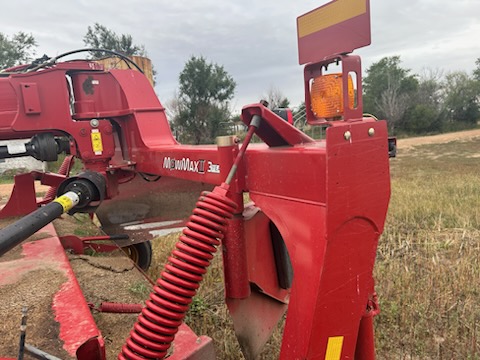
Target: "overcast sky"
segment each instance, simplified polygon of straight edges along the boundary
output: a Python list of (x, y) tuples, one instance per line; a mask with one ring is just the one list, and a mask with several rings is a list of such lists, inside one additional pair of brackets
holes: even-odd
[[(89, 26), (97, 22), (120, 34), (132, 34), (135, 44), (144, 44), (157, 72), (157, 82), (156, 91), (163, 103), (167, 102), (178, 87), (178, 76), (188, 58), (192, 55), (202, 55), (210, 61), (223, 65), (236, 81), (237, 88), (233, 105), (237, 110), (247, 103), (257, 102), (270, 87), (277, 88), (290, 99), (292, 105), (298, 105), (303, 98), (303, 74), (297, 58), (296, 17), (327, 2), (323, 0), (297, 0), (293, 1), (269, 0), (258, 1), (248, 0), (159, 0), (127, 1), (57, 0), (37, 1), (18, 0), (2, 2), (2, 16), (0, 32), (9, 35), (22, 31), (33, 34), (38, 43), (37, 55), (54, 56), (67, 51), (84, 47), (82, 40)], [(480, 57), (480, 0), (371, 0), (372, 32), (372, 43), (370, 47), (355, 51), (363, 57), (363, 69), (385, 56), (400, 55), (404, 66), (419, 74), (424, 67), (449, 71), (464, 70), (470, 73), (475, 66), (475, 60)]]

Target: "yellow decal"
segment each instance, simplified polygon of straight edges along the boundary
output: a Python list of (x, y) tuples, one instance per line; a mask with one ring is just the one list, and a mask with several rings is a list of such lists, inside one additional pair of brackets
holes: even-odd
[(327, 347), (325, 358), (325, 360), (340, 360), (342, 349), (344, 336), (338, 336), (336, 337), (329, 337)]
[(367, 9), (367, 0), (337, 0), (304, 15), (298, 18), (298, 37), (301, 38), (317, 32), (360, 15), (366, 13)]
[(95, 155), (101, 155), (103, 151), (103, 146), (101, 134), (98, 129), (93, 129), (91, 133), (92, 148)]
[(60, 204), (63, 208), (63, 212), (66, 212), (70, 210), (73, 206), (73, 200), (70, 198), (64, 195), (61, 196), (53, 200), (53, 202), (56, 202)]

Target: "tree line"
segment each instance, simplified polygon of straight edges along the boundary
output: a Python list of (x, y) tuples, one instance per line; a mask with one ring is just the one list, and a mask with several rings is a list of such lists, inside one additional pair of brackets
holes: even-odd
[[(410, 69), (402, 67), (400, 56), (383, 57), (369, 67), (363, 80), (363, 92), (364, 112), (369, 113), (380, 119), (387, 119), (390, 133), (395, 135), (402, 134), (412, 135), (444, 132), (475, 127), (480, 117), (480, 57), (476, 61), (476, 67), (472, 74), (462, 71), (451, 72), (444, 75), (442, 71), (428, 69), (419, 74), (413, 74)], [(211, 62), (201, 56), (191, 56), (186, 62), (182, 71), (179, 75), (179, 87), (173, 98), (168, 104), (171, 126), (179, 141), (194, 144), (211, 143), (225, 129), (225, 125), (239, 120), (239, 115), (233, 115), (229, 104), (234, 96), (236, 84), (233, 78), (221, 65)], [(117, 34), (104, 26), (97, 23), (88, 27), (83, 40), (85, 46), (116, 51), (125, 55), (136, 55), (147, 56), (144, 45), (135, 45), (131, 36), (127, 34)], [(32, 35), (20, 32), (10, 37), (0, 33), (0, 68), (6, 68), (29, 61), (34, 57), (37, 44)], [(272, 108), (289, 106), (289, 101), (278, 89), (271, 87), (264, 96)], [(91, 58), (99, 58), (108, 55), (97, 52), (91, 54)], [(302, 104), (296, 109), (301, 113)]]
[(445, 74), (440, 70), (425, 69), (421, 74), (412, 74), (411, 70), (402, 68), (400, 56), (384, 57), (369, 67), (363, 80), (363, 91), (364, 111), (373, 114), (377, 117), (387, 119), (390, 132), (394, 134), (423, 134), (445, 132), (475, 127), (480, 118), (480, 57), (476, 61), (476, 68), (471, 75), (464, 71), (456, 71)]

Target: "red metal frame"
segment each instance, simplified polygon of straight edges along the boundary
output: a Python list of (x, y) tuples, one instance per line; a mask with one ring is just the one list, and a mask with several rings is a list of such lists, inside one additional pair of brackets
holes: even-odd
[[(342, 79), (343, 105), (344, 111), (341, 115), (344, 121), (358, 121), (362, 119), (363, 115), (363, 101), (361, 64), (360, 57), (355, 55), (341, 55), (330, 57), (323, 61), (306, 65), (304, 71), (305, 102), (307, 122), (312, 125), (320, 125), (325, 123), (332, 119), (318, 118), (313, 114), (311, 107), (311, 92), (310, 94), (311, 81), (316, 77), (324, 75), (329, 65), (335, 63), (341, 64), (342, 70)], [(354, 86), (356, 98), (354, 102), (355, 106), (350, 108), (348, 92), (348, 76), (353, 73), (356, 81)]]
[(297, 28), (299, 64), (315, 63), (335, 55), (350, 53), (359, 48), (369, 45), (371, 41), (370, 18), (370, 0), (335, 0), (328, 3), (297, 18)]
[(50, 186), (53, 188), (57, 188), (66, 178), (66, 176), (60, 174), (44, 173), (36, 171), (31, 172), (14, 176), (14, 185), (8, 201), (0, 210), (0, 218), (7, 218), (9, 217), (25, 215), (33, 211), (43, 204), (49, 202), (54, 199), (52, 198), (37, 199), (35, 189), (35, 181), (38, 180), (41, 184)]
[[(242, 119), (248, 126), (257, 115), (262, 119), (256, 133), (265, 143), (252, 145), (247, 151), (230, 186), (228, 197), (236, 203), (239, 209), (230, 222), (222, 244), (225, 278), (226, 300), (244, 351), (251, 356), (257, 355), (279, 319), (287, 312), (280, 359), (374, 359), (373, 318), (378, 309), (372, 274), (378, 239), (383, 230), (390, 193), (387, 129), (386, 122), (363, 118), (360, 58), (338, 54), (369, 43), (369, 1), (361, 0), (367, 11), (345, 19), (329, 28), (302, 34), (299, 45), (301, 63), (312, 61), (305, 68), (305, 88), (308, 123), (327, 125), (326, 140), (315, 141), (260, 104), (253, 104), (242, 108)], [(122, 189), (122, 183), (132, 179), (137, 172), (219, 186), (225, 179), (240, 148), (233, 141), (227, 144), (192, 146), (178, 144), (171, 134), (164, 109), (146, 78), (138, 71), (124, 70), (103, 71), (100, 65), (85, 60), (57, 64), (37, 72), (16, 73), (0, 79), (0, 139), (28, 138), (37, 133), (46, 132), (70, 138), (70, 152), (82, 161), (86, 169), (104, 175), (107, 186), (106, 199), (114, 199)], [(338, 60), (342, 63), (345, 111), (342, 122), (314, 118), (310, 108), (310, 82), (314, 77), (322, 75), (325, 67)], [(183, 326), (176, 338), (172, 359), (203, 359), (214, 355), (209, 338), (198, 338)], [(16, 177), (16, 187), (2, 216), (29, 211), (40, 205), (35, 201), (19, 205), (19, 187), (34, 197), (33, 178), (39, 176), (52, 186), (58, 186), (65, 176), (35, 175)], [(357, 107), (348, 107), (347, 82), (349, 72), (357, 74)], [(333, 33), (340, 38), (340, 44), (315, 50), (318, 37)], [(63, 238), (78, 251), (83, 251), (85, 244), (79, 239)], [(243, 212), (243, 192), (248, 192), (254, 203)], [(359, 36), (348, 41), (352, 27), (360, 26)], [(351, 5), (353, 0), (338, 0), (327, 5)], [(97, 348), (96, 344), (87, 344), (87, 352)], [(336, 33), (347, 25), (348, 31)], [(198, 341), (205, 345), (197, 351)], [(288, 276), (293, 270), (293, 280)]]
[[(368, 336), (358, 339), (359, 328), (369, 298), (373, 293), (372, 271), (378, 237), (382, 230), (387, 208), (389, 193), (387, 134), (385, 123), (356, 117), (330, 124), (325, 141), (315, 141), (293, 127), (260, 104), (254, 104), (243, 109), (242, 116), (247, 125), (255, 114), (263, 118), (257, 134), (266, 144), (250, 146), (231, 187), (231, 197), (243, 208), (242, 193), (248, 192), (255, 203), (279, 230), (290, 255), (294, 277), (288, 300), (289, 304), (281, 358), (317, 358), (325, 355), (329, 338), (341, 336), (343, 340), (342, 354), (353, 357), (357, 345), (370, 341)], [(23, 102), (16, 91), (27, 76), (29, 83), (37, 82), (42, 111), (35, 115), (23, 113), (23, 106), (18, 106), (12, 121), (12, 112), (0, 111), (0, 137), (7, 138), (44, 131), (70, 135), (72, 152), (83, 160), (86, 168), (107, 175), (107, 197), (114, 197), (119, 187), (115, 174), (123, 175), (127, 170), (214, 184), (219, 184), (224, 180), (238, 150), (235, 144), (226, 147), (178, 145), (172, 137), (164, 111), (146, 78), (134, 71), (115, 71), (107, 72), (78, 70), (79, 64), (75, 62), (61, 65), (38, 73), (0, 78), (0, 90), (11, 95), (10, 102)], [(272, 251), (268, 233), (256, 234), (249, 230), (248, 243), (245, 235), (248, 222), (243, 225), (241, 216), (231, 226), (224, 243), (227, 299), (235, 319), (237, 309), (242, 314), (254, 314), (260, 300), (249, 300), (251, 285), (255, 284), (267, 303), (280, 297), (287, 303), (286, 290), (280, 289), (275, 278), (263, 278), (275, 268), (257, 259), (242, 255), (253, 241), (260, 251)], [(103, 141), (103, 153), (94, 155), (89, 117), (101, 120), (98, 129)], [(69, 75), (73, 84), (95, 81), (95, 94), (89, 95), (75, 87), (69, 90), (64, 78)], [(69, 109), (69, 92), (74, 92), (82, 112), (71, 115)], [(275, 323), (284, 310), (283, 306), (269, 314), (269, 324)], [(237, 321), (237, 328), (249, 326)], [(55, 95), (46, 97), (46, 89)], [(345, 116), (359, 115), (357, 111)], [(106, 96), (113, 93), (119, 95), (115, 97)], [(249, 268), (247, 281), (245, 268)]]
[(86, 250), (92, 250), (96, 252), (109, 252), (114, 251), (120, 248), (116, 244), (96, 243), (99, 242), (104, 242), (112, 238), (109, 236), (99, 236), (83, 237), (83, 238), (73, 235), (66, 235), (59, 238), (64, 248), (72, 250), (76, 254), (84, 254)]

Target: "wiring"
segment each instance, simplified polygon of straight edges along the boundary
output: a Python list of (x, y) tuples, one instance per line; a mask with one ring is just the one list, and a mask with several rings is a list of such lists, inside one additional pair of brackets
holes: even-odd
[(43, 68), (48, 67), (53, 65), (60, 59), (67, 56), (79, 53), (86, 52), (95, 52), (106, 53), (111, 54), (120, 58), (124, 61), (130, 66), (130, 64), (132, 65), (139, 71), (143, 74), (143, 70), (132, 60), (126, 56), (118, 52), (110, 50), (105, 49), (89, 48), (85, 48), (83, 49), (78, 49), (63, 53), (55, 57), (50, 59), (44, 57), (40, 60), (44, 60), (42, 63), (38, 64), (34, 62), (26, 68), (20, 69), (26, 72), (33, 72)]
[(139, 172), (139, 174), (145, 181), (150, 182), (155, 182), (159, 180), (162, 177), (154, 174), (151, 174)]
[(369, 117), (375, 119), (377, 121), (379, 121), (379, 119), (375, 116), (371, 114), (367, 113), (364, 113), (363, 116), (365, 117)]

